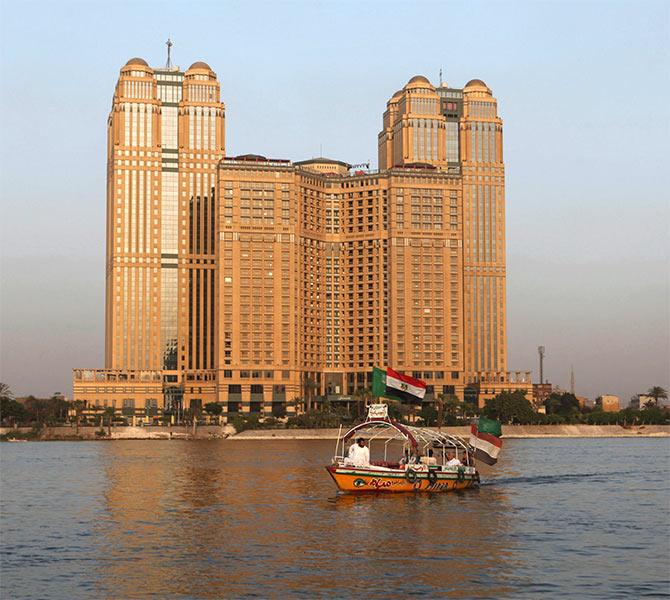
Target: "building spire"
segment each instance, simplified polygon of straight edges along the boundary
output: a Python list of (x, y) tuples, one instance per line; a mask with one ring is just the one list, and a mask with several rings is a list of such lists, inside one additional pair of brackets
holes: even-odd
[(166, 43), (167, 49), (167, 56), (166, 69), (170, 69), (172, 67), (171, 58), (171, 49), (173, 45), (173, 43), (169, 37)]

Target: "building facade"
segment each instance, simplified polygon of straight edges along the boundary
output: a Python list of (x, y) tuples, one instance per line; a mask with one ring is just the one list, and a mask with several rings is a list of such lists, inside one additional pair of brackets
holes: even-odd
[[(140, 414), (178, 407), (198, 410), (209, 401), (222, 404), (225, 416), (241, 413), (281, 415), (310, 407), (326, 398), (334, 403), (367, 389), (372, 365), (386, 365), (428, 382), (427, 402), (444, 393), (481, 403), (501, 391), (523, 389), (531, 399), (530, 373), (507, 372), (506, 337), (504, 188), (502, 124), (492, 92), (481, 80), (473, 80), (463, 88), (435, 87), (423, 76), (414, 77), (388, 101), (379, 137), (379, 170), (356, 170), (344, 162), (323, 158), (294, 162), (251, 155), (224, 157), (224, 111), (215, 74), (202, 62), (186, 70), (152, 70), (140, 59), (132, 59), (121, 71), (111, 114), (108, 183), (108, 259), (106, 369), (74, 371), (75, 398)], [(153, 116), (150, 138), (144, 120), (131, 116), (141, 110)]]
[(533, 404), (536, 408), (544, 405), (545, 402), (553, 392), (553, 387), (551, 383), (535, 383), (532, 385), (533, 397)]
[(600, 396), (596, 398), (595, 403), (595, 407), (605, 412), (618, 412), (620, 409), (620, 400), (618, 396), (606, 394)]
[(105, 369), (75, 369), (73, 378), (74, 398), (102, 407), (111, 406), (128, 414), (155, 414), (172, 405), (184, 406), (184, 399), (215, 385), (215, 290), (216, 244), (214, 232), (216, 166), (225, 153), (225, 108), (220, 99), (220, 87), (216, 75), (206, 63), (196, 62), (184, 72), (177, 67), (153, 69), (141, 58), (132, 58), (121, 68), (108, 121), (107, 174), (107, 241), (106, 262)]
[(652, 403), (649, 405), (655, 405), (656, 403), (653, 397), (646, 394), (639, 394), (632, 397), (629, 402), (629, 408), (636, 410), (643, 410), (647, 408), (647, 404)]

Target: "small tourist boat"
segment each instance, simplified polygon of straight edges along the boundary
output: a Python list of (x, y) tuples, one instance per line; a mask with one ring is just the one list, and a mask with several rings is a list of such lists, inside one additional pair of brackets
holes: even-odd
[[(479, 485), (479, 474), (474, 466), (473, 448), (464, 439), (427, 428), (421, 428), (401, 424), (388, 418), (388, 406), (384, 404), (374, 404), (370, 405), (366, 421), (351, 428), (343, 436), (340, 431), (332, 464), (326, 468), (340, 490), (347, 492), (443, 492), (471, 488)], [(348, 442), (355, 444), (359, 438), (363, 438), (371, 453), (375, 450), (375, 455), (383, 455), (382, 459), (363, 461), (349, 457)]]

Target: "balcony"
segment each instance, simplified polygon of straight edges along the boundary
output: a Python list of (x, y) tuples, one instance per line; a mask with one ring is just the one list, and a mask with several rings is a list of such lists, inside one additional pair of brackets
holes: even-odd
[(125, 370), (103, 369), (73, 369), (73, 383), (108, 382), (162, 382), (162, 370)]
[(504, 371), (498, 372), (478, 371), (474, 372), (465, 373), (465, 383), (469, 384), (473, 383), (486, 384), (507, 383), (512, 384), (532, 384), (531, 371)]

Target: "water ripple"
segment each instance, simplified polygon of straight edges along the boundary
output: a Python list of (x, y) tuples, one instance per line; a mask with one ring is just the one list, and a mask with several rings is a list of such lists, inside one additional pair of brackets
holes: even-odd
[(2, 446), (1, 535), (1, 596), (15, 598), (313, 598), (317, 597), (524, 598), (571, 596), (582, 598), (668, 597), (670, 582), (666, 576), (670, 534), (667, 516), (669, 463), (649, 458), (668, 456), (669, 441), (656, 439), (604, 440), (507, 440), (499, 465), (482, 469), (483, 487), (461, 493), (434, 495), (349, 495), (337, 493), (323, 468), (332, 453), (332, 442), (286, 441), (249, 442), (213, 441), (174, 443), (145, 442), (20, 444)]

